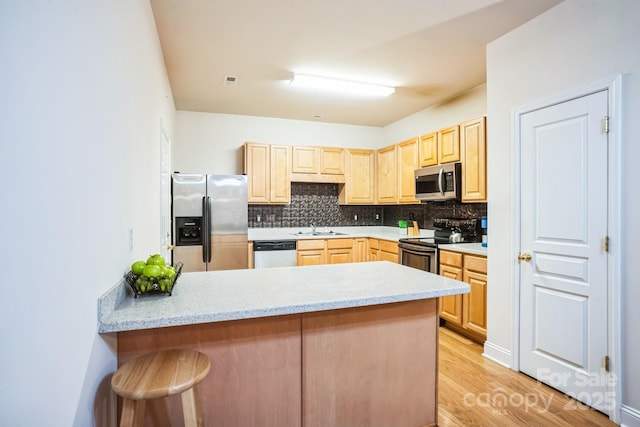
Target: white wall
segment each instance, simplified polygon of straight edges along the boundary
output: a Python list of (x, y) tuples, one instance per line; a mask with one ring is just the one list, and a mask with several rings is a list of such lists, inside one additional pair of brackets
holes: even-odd
[[(0, 158), (3, 182), (0, 188), (0, 223), (2, 272), (2, 296), (0, 300), (0, 423), (9, 426), (115, 426), (109, 376), (116, 369), (115, 340), (97, 335), (97, 298), (119, 281), (132, 261), (159, 250), (159, 168), (160, 120), (171, 135), (175, 112), (151, 10), (148, 0), (17, 0), (0, 2), (0, 90), (3, 108), (0, 117)], [(128, 229), (134, 229), (134, 252), (128, 251)]]
[(333, 146), (355, 148), (379, 148), (464, 121), (486, 115), (486, 85), (481, 85), (452, 99), (417, 113), (383, 128), (247, 116), (181, 111), (176, 112), (176, 135), (173, 154), (173, 162), (174, 170), (185, 172), (231, 173), (243, 173), (243, 160), (242, 145), (247, 141), (291, 145), (322, 146)]
[(636, 306), (640, 298), (640, 289), (633, 263), (635, 244), (640, 238), (640, 202), (633, 185), (640, 181), (640, 171), (636, 165), (640, 155), (640, 133), (637, 122), (640, 112), (640, 57), (637, 43), (640, 38), (640, 27), (636, 22), (640, 14), (640, 3), (636, 0), (567, 0), (546, 13), (489, 45), (487, 49), (488, 78), (487, 82), (489, 155), (489, 200), (488, 211), (491, 240), (489, 251), (488, 342), (508, 352), (513, 351), (512, 332), (514, 255), (517, 251), (513, 243), (514, 210), (512, 164), (512, 109), (517, 108), (620, 73), (624, 73), (623, 127), (612, 132), (622, 132), (622, 166), (620, 171), (623, 180), (621, 221), (624, 232), (621, 257), (622, 263), (622, 351), (623, 405), (640, 411), (640, 371), (636, 366), (640, 358), (640, 338), (636, 325), (640, 324), (640, 312)]
[(434, 131), (486, 115), (487, 111), (486, 84), (478, 86), (451, 99), (421, 111), (389, 125), (384, 128), (384, 137), (385, 145), (393, 144), (420, 135)]
[(234, 115), (176, 111), (176, 136), (174, 144), (173, 159), (174, 170), (182, 172), (230, 174), (238, 174), (243, 172), (242, 149), (244, 142), (248, 141), (274, 144), (347, 147), (360, 148), (382, 146), (382, 133), (381, 128), (316, 122)]

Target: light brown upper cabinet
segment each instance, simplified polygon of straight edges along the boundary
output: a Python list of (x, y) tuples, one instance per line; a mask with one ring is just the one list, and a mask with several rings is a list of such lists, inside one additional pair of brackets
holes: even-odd
[(374, 189), (375, 177), (375, 151), (364, 149), (346, 149), (345, 164), (345, 183), (340, 185), (339, 200), (339, 204), (375, 204), (375, 193)]
[(398, 203), (398, 173), (397, 154), (398, 152), (397, 145), (393, 145), (377, 150), (377, 202), (382, 204), (387, 203)]
[(419, 138), (413, 138), (398, 144), (398, 167), (399, 171), (398, 182), (398, 202), (403, 203), (419, 203), (415, 197), (415, 171), (418, 167), (418, 154), (419, 150), (418, 143)]
[(419, 166), (420, 168), (429, 166), (438, 165), (438, 133), (436, 132), (426, 134), (419, 136)]
[(280, 145), (275, 145), (247, 142), (245, 146), (244, 159), (244, 172), (248, 178), (248, 202), (256, 204), (290, 204), (291, 192), (291, 155), (290, 146)]
[(486, 181), (486, 117), (479, 118), (460, 124), (460, 137), (462, 156), (462, 194), (461, 198), (462, 202), (487, 202)]
[(320, 147), (320, 174), (327, 175), (340, 175), (344, 176), (345, 170), (345, 148), (329, 147)]
[(292, 168), (291, 181), (297, 182), (345, 183), (345, 148), (328, 147), (292, 146)]
[(438, 164), (447, 163), (460, 161), (460, 147), (459, 126), (455, 125), (447, 128), (442, 129), (437, 132), (438, 152)]
[(319, 151), (317, 147), (293, 146), (292, 149), (292, 173), (311, 174), (317, 174), (319, 170)]

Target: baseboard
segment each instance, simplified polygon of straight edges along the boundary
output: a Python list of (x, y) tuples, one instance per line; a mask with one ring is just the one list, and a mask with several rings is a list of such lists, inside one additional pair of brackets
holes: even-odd
[(483, 356), (488, 359), (492, 360), (508, 368), (511, 368), (511, 352), (488, 341), (485, 341), (484, 345), (484, 349)]
[(621, 405), (621, 419), (620, 425), (624, 427), (640, 427), (640, 410), (623, 405)]

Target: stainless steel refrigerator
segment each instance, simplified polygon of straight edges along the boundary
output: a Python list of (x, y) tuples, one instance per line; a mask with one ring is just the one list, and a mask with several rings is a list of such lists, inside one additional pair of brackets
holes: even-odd
[(248, 269), (248, 216), (247, 177), (243, 175), (214, 175), (174, 173), (172, 179), (172, 210), (173, 250), (173, 263), (183, 262), (183, 272), (240, 269)]

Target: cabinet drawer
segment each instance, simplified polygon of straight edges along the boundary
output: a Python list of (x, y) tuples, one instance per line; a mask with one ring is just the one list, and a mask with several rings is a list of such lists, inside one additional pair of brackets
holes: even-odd
[(384, 240), (380, 240), (379, 243), (379, 248), (381, 251), (388, 252), (396, 254), (398, 254), (398, 246), (397, 242), (390, 241)]
[(457, 267), (462, 267), (463, 254), (455, 252), (443, 251), (441, 250), (439, 253), (440, 260), (440, 264), (444, 264)]
[(327, 239), (327, 248), (330, 249), (348, 248), (352, 248), (353, 246), (353, 239), (347, 239), (339, 238), (337, 239)]
[(324, 249), (325, 245), (325, 241), (323, 240), (298, 240), (297, 243), (297, 249), (300, 250), (323, 249)]
[(464, 259), (464, 263), (465, 269), (477, 272), (487, 274), (487, 262), (486, 258), (467, 255), (465, 255)]
[(372, 249), (378, 250), (379, 248), (379, 240), (377, 239), (369, 238), (369, 248)]

